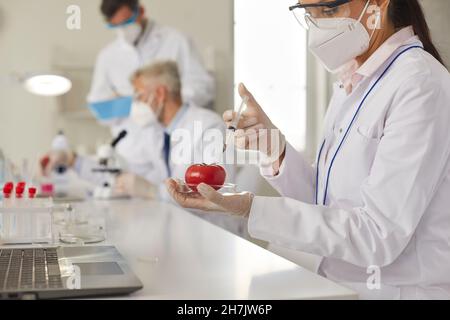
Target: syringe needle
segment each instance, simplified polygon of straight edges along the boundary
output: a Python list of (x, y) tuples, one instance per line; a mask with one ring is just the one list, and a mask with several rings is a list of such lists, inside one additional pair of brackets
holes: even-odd
[(237, 129), (239, 122), (243, 112), (246, 107), (248, 103), (249, 99), (247, 96), (244, 96), (240, 106), (236, 115), (235, 120), (232, 127), (235, 131)]
[(227, 135), (226, 140), (224, 146), (223, 152), (225, 153), (230, 142), (235, 132), (235, 130), (232, 130), (230, 127), (227, 132)]
[(244, 96), (240, 106), (232, 123), (228, 128), (226, 140), (224, 146), (223, 152), (225, 153), (230, 142), (236, 131), (241, 117), (246, 107), (249, 100), (248, 96)]

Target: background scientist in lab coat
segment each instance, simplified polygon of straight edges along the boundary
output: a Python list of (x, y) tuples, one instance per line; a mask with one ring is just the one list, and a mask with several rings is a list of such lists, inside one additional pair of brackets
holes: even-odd
[(104, 48), (98, 56), (90, 92), (88, 98), (89, 103), (107, 100), (120, 96), (132, 96), (133, 88), (128, 79), (138, 68), (160, 60), (173, 60), (179, 65), (183, 86), (182, 96), (184, 101), (192, 103), (200, 107), (212, 106), (215, 95), (215, 81), (202, 64), (200, 56), (191, 41), (183, 34), (171, 28), (160, 25), (156, 22), (146, 17), (145, 8), (136, 0), (102, 0), (101, 10), (110, 28), (117, 31), (117, 39)]
[[(178, 193), (176, 180), (166, 182), (170, 193), (184, 207), (226, 212), (249, 218), (249, 231), (252, 236), (278, 245), (324, 257), (318, 271), (322, 275), (355, 289), (362, 298), (407, 299), (450, 298), (450, 214), (450, 75), (432, 41), (422, 9), (417, 0), (365, 0), (331, 1), (305, 0), (290, 8), (309, 31), (309, 48), (328, 70), (339, 75), (325, 121), (325, 129), (315, 165), (311, 165), (280, 136), (258, 150), (263, 156), (260, 173), (284, 196), (280, 198), (256, 197), (249, 193), (222, 196), (206, 185), (199, 186), (200, 199)], [(269, 130), (276, 129), (250, 92), (241, 84), (240, 94), (250, 98), (249, 108), (240, 122), (237, 138), (241, 148), (253, 148)], [(366, 285), (373, 270), (379, 270), (380, 289)], [(231, 110), (223, 116), (228, 124), (234, 115)]]

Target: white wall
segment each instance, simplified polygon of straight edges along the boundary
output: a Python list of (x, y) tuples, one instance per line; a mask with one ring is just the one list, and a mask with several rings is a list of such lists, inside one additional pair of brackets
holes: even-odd
[[(253, 94), (276, 126), (285, 134), (288, 141), (295, 148), (302, 151), (305, 147), (306, 119), (306, 31), (302, 28), (288, 9), (293, 0), (235, 0), (235, 84), (243, 82)], [(235, 104), (240, 104), (241, 98), (236, 93)], [(263, 34), (263, 37), (256, 37), (255, 34)], [(259, 14), (254, 14), (256, 6)], [(271, 21), (267, 23), (269, 16)]]
[[(21, 86), (5, 81), (4, 76), (14, 72), (36, 72), (50, 70), (52, 66), (61, 62), (92, 67), (98, 51), (114, 37), (114, 33), (106, 28), (99, 12), (100, 0), (0, 0), (0, 146), (16, 163), (24, 158), (33, 159), (49, 147), (49, 143), (59, 128), (64, 127), (75, 145), (83, 143), (93, 146), (108, 137), (107, 131), (97, 126), (94, 121), (65, 119), (60, 114), (58, 99), (32, 96), (23, 90)], [(218, 85), (217, 106), (220, 112), (233, 104), (233, 31), (232, 1), (191, 0), (187, 1), (143, 0), (149, 14), (158, 21), (175, 27), (191, 36), (209, 64), (215, 61)], [(78, 31), (71, 31), (66, 28), (66, 10), (69, 5), (79, 5), (82, 11), (82, 29)]]
[(421, 2), (424, 8), (429, 25), (432, 32), (433, 41), (434, 41), (441, 53), (446, 63), (447, 67), (450, 67), (450, 38), (449, 34), (450, 28), (450, 21), (449, 17), (450, 13), (450, 0), (422, 0)]

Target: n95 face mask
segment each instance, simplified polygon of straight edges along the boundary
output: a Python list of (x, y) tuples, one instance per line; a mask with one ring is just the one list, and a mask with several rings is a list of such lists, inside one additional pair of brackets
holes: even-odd
[(131, 108), (130, 118), (140, 127), (145, 127), (159, 123), (159, 120), (164, 109), (164, 104), (159, 105), (156, 111), (154, 111), (153, 106), (155, 99), (155, 95), (151, 94), (146, 102), (140, 101), (136, 99), (134, 101)]
[(375, 28), (371, 36), (361, 22), (370, 1), (367, 4), (358, 20), (350, 18), (323, 18), (318, 20), (320, 28), (312, 24), (309, 33), (309, 48), (312, 54), (317, 57), (328, 71), (335, 73), (344, 65), (364, 53), (368, 50), (371, 38), (375, 32)]
[(132, 105), (130, 117), (132, 121), (141, 127), (145, 127), (149, 126), (158, 122), (157, 118), (155, 114), (151, 109), (150, 105), (146, 103), (141, 101), (135, 100)]

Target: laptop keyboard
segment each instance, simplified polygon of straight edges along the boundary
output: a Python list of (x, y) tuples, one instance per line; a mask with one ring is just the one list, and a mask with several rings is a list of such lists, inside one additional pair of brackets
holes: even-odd
[(49, 248), (45, 249), (0, 249), (0, 291), (19, 290), (31, 290), (54, 289), (58, 289), (63, 287), (56, 249)]

